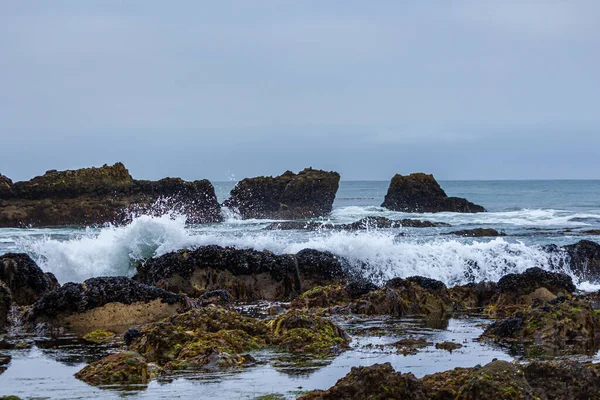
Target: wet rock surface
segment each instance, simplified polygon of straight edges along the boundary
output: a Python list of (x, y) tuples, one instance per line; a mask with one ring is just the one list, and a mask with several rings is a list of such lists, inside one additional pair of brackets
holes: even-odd
[(0, 183), (0, 227), (76, 225), (98, 224), (127, 221), (131, 217), (127, 210), (148, 211), (150, 206), (159, 199), (165, 199), (171, 209), (178, 210), (188, 216), (188, 222), (195, 223), (217, 222), (222, 220), (220, 209), (212, 184), (206, 180), (187, 182), (177, 178), (167, 178), (157, 181), (134, 180), (123, 164), (117, 163), (112, 166), (105, 165), (99, 168), (86, 168), (77, 170), (57, 171), (48, 171), (45, 175), (36, 177), (27, 182), (17, 182), (12, 185), (4, 176)]
[(444, 191), (439, 185), (432, 175), (428, 175), (423, 173), (417, 173), (406, 176), (398, 174), (392, 178), (389, 188), (382, 206), (393, 211), (408, 212), (454, 212), (473, 213), (486, 211), (483, 207), (470, 202), (462, 198), (448, 197)]
[(571, 277), (566, 274), (546, 271), (537, 267), (527, 269), (524, 273), (514, 274), (507, 274), (498, 281), (498, 288), (500, 292), (500, 297), (497, 304), (531, 304), (535, 298), (539, 298), (546, 300), (550, 300), (560, 295), (566, 295), (575, 292), (576, 288)]
[(290, 171), (276, 177), (260, 177), (243, 179), (232, 189), (230, 198), (224, 202), (224, 206), (237, 210), (244, 219), (253, 218), (286, 219), (300, 219), (324, 216), (331, 212), (334, 199), (339, 185), (340, 175), (335, 172), (329, 172), (308, 168), (296, 174)]
[(7, 328), (12, 302), (12, 294), (9, 287), (4, 283), (0, 280), (0, 332), (2, 332)]
[(177, 292), (181, 291), (195, 297), (204, 295), (207, 291), (226, 290), (234, 300), (249, 301), (265, 299), (270, 300), (283, 300), (295, 297), (304, 290), (318, 284), (328, 283), (342, 279), (345, 275), (344, 263), (331, 253), (307, 249), (295, 255), (276, 255), (268, 251), (261, 251), (215, 246), (204, 246), (193, 250), (182, 250), (149, 260), (137, 266), (138, 272), (134, 279), (152, 285), (158, 286)]
[(185, 297), (177, 294), (154, 287), (142, 284), (125, 277), (106, 277), (88, 279), (83, 284), (73, 283), (67, 283), (59, 288), (44, 294), (31, 308), (24, 318), (31, 323), (47, 322), (53, 325), (77, 327), (81, 329), (85, 329), (89, 332), (114, 324), (148, 322), (153, 319), (159, 319), (171, 314), (185, 305)]
[(583, 280), (594, 282), (600, 282), (600, 244), (587, 240), (583, 240), (571, 245), (564, 246), (564, 250), (569, 254), (569, 264), (571, 269), (577, 276)]
[(2, 281), (9, 287), (13, 294), (13, 299), (17, 305), (28, 305), (32, 304), (36, 301), (45, 293), (60, 286), (52, 273), (44, 273), (37, 265), (27, 254), (19, 253), (8, 253), (0, 256), (0, 281)]

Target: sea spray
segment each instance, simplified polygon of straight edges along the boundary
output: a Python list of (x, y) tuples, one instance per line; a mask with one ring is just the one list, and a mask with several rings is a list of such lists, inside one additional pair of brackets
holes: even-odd
[(426, 238), (399, 235), (397, 230), (339, 231), (302, 232), (298, 231), (262, 231), (260, 225), (245, 225), (242, 220), (210, 227), (187, 227), (185, 217), (177, 214), (168, 214), (160, 216), (137, 216), (128, 225), (91, 229), (61, 237), (51, 235), (24, 237), (17, 240), (20, 250), (31, 254), (44, 270), (53, 272), (61, 282), (80, 281), (96, 276), (124, 275), (129, 276), (135, 274), (135, 264), (145, 259), (180, 249), (212, 244), (272, 251), (276, 253), (295, 253), (306, 248), (329, 251), (344, 258), (359, 272), (380, 284), (390, 278), (420, 275), (438, 279), (449, 285), (485, 280), (496, 281), (506, 273), (521, 272), (530, 267), (553, 269), (564, 265), (565, 252), (546, 253), (542, 247), (504, 238), (469, 240), (442, 235)]

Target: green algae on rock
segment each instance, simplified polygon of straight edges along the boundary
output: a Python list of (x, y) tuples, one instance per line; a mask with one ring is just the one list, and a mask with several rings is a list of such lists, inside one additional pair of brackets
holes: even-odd
[(86, 366), (82, 370), (75, 374), (75, 377), (91, 385), (124, 385), (147, 384), (151, 378), (146, 360), (137, 353), (129, 351), (112, 354)]
[(306, 354), (325, 355), (334, 354), (342, 350), (347, 348), (350, 340), (349, 336), (338, 326), (327, 319), (309, 314), (296, 310), (292, 310), (287, 313), (270, 322), (273, 336), (273, 342), (281, 349), (293, 354)]
[(566, 297), (562, 296), (549, 301), (536, 300), (530, 307), (517, 312), (506, 318), (498, 320), (488, 326), (482, 335), (481, 339), (489, 339), (508, 346), (522, 346), (529, 357), (536, 357), (566, 354), (593, 353), (598, 349), (600, 342), (600, 318), (587, 299), (570, 296)]
[(90, 343), (99, 344), (107, 343), (113, 341), (117, 335), (115, 333), (102, 330), (95, 330), (95, 331), (88, 333), (83, 336), (83, 339)]

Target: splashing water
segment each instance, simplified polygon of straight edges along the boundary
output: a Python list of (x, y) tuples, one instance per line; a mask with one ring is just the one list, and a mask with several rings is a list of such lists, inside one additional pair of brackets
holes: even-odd
[[(260, 221), (261, 225), (256, 226), (256, 221), (244, 221), (234, 218), (227, 223), (210, 226), (192, 227), (186, 225), (186, 217), (173, 213), (160, 216), (138, 216), (125, 226), (110, 225), (99, 229), (88, 229), (66, 235), (39, 235), (25, 236), (16, 240), (20, 250), (31, 254), (43, 270), (53, 272), (61, 282), (80, 281), (96, 276), (124, 275), (131, 276), (135, 273), (135, 264), (142, 260), (180, 249), (212, 244), (272, 251), (276, 253), (295, 253), (306, 248), (330, 251), (348, 260), (351, 266), (364, 275), (379, 283), (391, 278), (421, 275), (440, 280), (449, 285), (484, 280), (496, 281), (506, 273), (521, 272), (528, 268), (537, 266), (546, 269), (554, 269), (563, 263), (565, 255), (561, 253), (547, 253), (539, 246), (500, 238), (484, 241), (459, 239), (440, 235), (432, 237), (403, 237), (393, 230), (300, 232), (296, 231), (262, 231), (265, 221)], [(581, 288), (592, 289), (596, 287), (586, 282), (577, 282)], [(247, 224), (255, 224), (252, 230)]]

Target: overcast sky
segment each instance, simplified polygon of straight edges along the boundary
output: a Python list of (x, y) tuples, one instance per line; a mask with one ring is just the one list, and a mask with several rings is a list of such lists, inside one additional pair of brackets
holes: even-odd
[(154, 179), (169, 176), (223, 180), (301, 169), (306, 166), (340, 171), (343, 179), (389, 179), (394, 173), (431, 172), (439, 179), (600, 178), (600, 1), (498, 1), (323, 1), (152, 1), (71, 0), (33, 1), (0, 0), (0, 172), (16, 180), (28, 179), (49, 169), (69, 169), (123, 161), (136, 178)]

